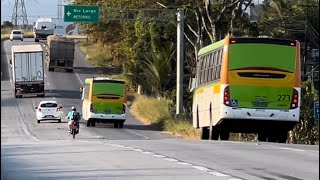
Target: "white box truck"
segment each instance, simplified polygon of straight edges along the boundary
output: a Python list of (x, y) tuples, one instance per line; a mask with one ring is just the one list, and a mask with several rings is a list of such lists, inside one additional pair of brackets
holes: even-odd
[(44, 72), (43, 59), (44, 55), (43, 50), (40, 44), (34, 45), (26, 45), (12, 46), (11, 50), (12, 54), (12, 58), (10, 62), (12, 69), (12, 74), (14, 86), (14, 93), (16, 98), (20, 98), (23, 95), (36, 95), (40, 97), (44, 97), (45, 92), (44, 91)]

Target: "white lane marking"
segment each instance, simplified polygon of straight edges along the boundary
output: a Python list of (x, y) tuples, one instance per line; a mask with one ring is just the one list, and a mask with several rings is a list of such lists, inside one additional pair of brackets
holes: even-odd
[(166, 157), (166, 156), (156, 154), (152, 155), (152, 156), (160, 158), (162, 158)]
[(204, 171), (209, 171), (211, 170), (207, 168), (202, 166), (197, 166), (193, 165), (192, 167), (199, 170)]
[(280, 147), (280, 149), (289, 150), (299, 152), (305, 152), (305, 150), (298, 149), (290, 148)]
[(128, 132), (136, 135), (142, 137), (146, 139), (148, 139), (150, 138), (141, 134), (128, 129), (123, 129)]
[(81, 83), (83, 85), (84, 84), (79, 75), (77, 74), (79, 73), (75, 73), (78, 79)]
[(56, 99), (54, 96), (53, 99)]
[(122, 148), (131, 149), (135, 149), (132, 147), (125, 146)]
[(20, 120), (23, 131), (32, 138), (37, 141), (41, 141), (39, 139), (30, 133), (27, 127), (23, 121), (22, 119), (18, 118)]
[(164, 158), (165, 160), (173, 162), (177, 162), (179, 161), (173, 158)]
[(232, 176), (215, 171), (212, 170), (202, 166), (193, 165), (189, 163), (180, 161), (176, 159), (169, 157), (167, 157), (163, 155), (157, 154), (152, 153), (154, 152), (145, 151), (141, 149), (136, 148), (122, 145), (109, 143), (104, 143), (104, 145), (107, 145), (115, 147), (119, 147), (127, 149), (132, 149), (132, 151), (140, 152), (144, 154), (149, 154), (155, 157), (162, 158), (165, 160), (172, 162), (176, 162), (177, 164), (186, 165), (190, 165), (194, 168), (201, 171), (205, 171), (210, 174), (213, 175), (220, 177), (232, 177), (227, 180), (243, 180), (238, 178), (233, 178)]
[(45, 79), (47, 77), (45, 73), (44, 75)]
[(47, 82), (48, 87), (49, 85), (49, 83)]
[(139, 149), (133, 149), (133, 151), (139, 152), (143, 152), (143, 150)]
[(155, 153), (147, 151), (146, 151), (141, 152), (144, 154), (150, 154), (150, 155)]
[(192, 165), (190, 163), (184, 162), (177, 162), (178, 164), (185, 165)]
[(210, 171), (209, 174), (210, 174), (221, 177), (227, 177), (230, 176), (219, 172), (214, 171)]

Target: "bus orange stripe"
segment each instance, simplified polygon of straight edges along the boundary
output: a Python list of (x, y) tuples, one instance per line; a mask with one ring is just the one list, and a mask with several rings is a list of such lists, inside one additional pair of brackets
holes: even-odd
[(223, 52), (223, 56), (221, 70), (221, 83), (224, 84), (228, 84), (228, 68), (229, 70), (228, 66), (229, 62), (228, 58), (229, 54), (229, 38), (231, 37), (227, 36), (225, 39), (225, 43)]

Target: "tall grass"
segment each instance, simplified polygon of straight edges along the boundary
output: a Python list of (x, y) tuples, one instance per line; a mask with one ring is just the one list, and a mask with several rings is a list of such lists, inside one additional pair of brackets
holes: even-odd
[(85, 54), (86, 54), (86, 58), (90, 63), (96, 67), (102, 67), (111, 66), (112, 64), (112, 60), (111, 51), (104, 47), (99, 43), (94, 43), (80, 42), (79, 45), (81, 51)]
[(176, 135), (181, 136), (185, 138), (199, 138), (199, 132), (193, 128), (191, 123), (189, 119), (183, 118), (178, 118), (174, 117), (174, 113), (172, 113), (171, 108), (172, 107), (171, 102), (165, 99), (161, 99), (159, 100), (155, 98), (140, 95), (136, 95), (134, 99), (133, 103), (131, 107), (131, 112), (146, 124), (148, 124), (159, 129), (170, 133)]

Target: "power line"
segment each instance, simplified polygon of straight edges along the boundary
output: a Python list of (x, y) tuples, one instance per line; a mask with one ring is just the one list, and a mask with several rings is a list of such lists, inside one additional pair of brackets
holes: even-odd
[(25, 26), (28, 25), (28, 22), (26, 10), (24, 0), (15, 0), (15, 2), (13, 10), (12, 19), (12, 23), (15, 27), (19, 25)]

